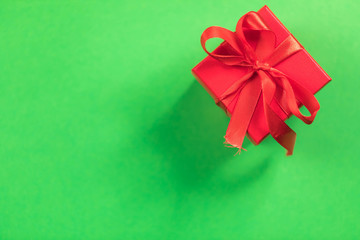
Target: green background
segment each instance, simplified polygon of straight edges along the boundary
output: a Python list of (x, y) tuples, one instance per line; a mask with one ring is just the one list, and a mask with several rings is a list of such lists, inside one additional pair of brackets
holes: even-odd
[[(359, 2), (353, 0), (331, 1), (246, 1), (194, 0), (171, 1), (159, 0), (145, 1), (122, 0), (114, 1), (0, 1), (0, 239), (261, 239), (360, 239), (360, 208), (359, 87)], [(286, 158), (285, 151), (270, 137), (257, 147), (246, 140), (245, 145), (248, 151), (234, 157), (236, 150), (223, 147), (223, 137), (229, 120), (191, 74), (190, 69), (206, 56), (201, 47), (199, 39), (202, 32), (208, 26), (217, 25), (232, 29), (241, 16), (251, 10), (257, 10), (266, 3), (332, 78), (332, 82), (316, 95), (322, 107), (314, 123), (309, 126), (292, 117), (288, 122), (298, 134), (294, 155)]]

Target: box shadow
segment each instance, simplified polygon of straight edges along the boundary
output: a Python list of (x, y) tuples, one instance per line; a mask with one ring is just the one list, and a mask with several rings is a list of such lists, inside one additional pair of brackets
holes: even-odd
[[(224, 111), (216, 106), (213, 100), (198, 82), (194, 81), (187, 90), (170, 111), (160, 118), (153, 126), (147, 136), (150, 137), (149, 141), (153, 144), (155, 149), (161, 154), (168, 163), (170, 167), (170, 173), (178, 182), (191, 188), (204, 184), (214, 175), (219, 168), (230, 160), (240, 161), (240, 166), (236, 166), (242, 169), (238, 177), (229, 181), (224, 178), (222, 184), (227, 185), (227, 189), (232, 188), (226, 184), (233, 183), (234, 187), (238, 186), (242, 186), (253, 181), (264, 173), (268, 167), (268, 159), (256, 161), (256, 165), (247, 163), (252, 159), (245, 161), (238, 156), (234, 157), (237, 149), (230, 149), (225, 147), (223, 143), (225, 134), (229, 120)], [(246, 148), (252, 144), (245, 138), (243, 146)]]

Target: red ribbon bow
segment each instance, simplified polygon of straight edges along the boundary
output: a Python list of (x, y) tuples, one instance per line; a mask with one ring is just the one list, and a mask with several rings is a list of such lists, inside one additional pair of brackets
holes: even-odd
[[(287, 109), (294, 115), (307, 124), (312, 123), (320, 106), (313, 94), (283, 73), (276, 68), (276, 65), (302, 49), (303, 48), (292, 35), (289, 36), (275, 48), (276, 38), (274, 32), (270, 30), (261, 18), (256, 12), (249, 12), (238, 21), (235, 32), (216, 26), (210, 27), (204, 31), (201, 37), (201, 43), (203, 48), (208, 55), (227, 65), (238, 67), (246, 67), (250, 70), (226, 90), (218, 100), (227, 106), (236, 96), (239, 96), (230, 121), (225, 137), (227, 143), (241, 150), (243, 141), (256, 106), (262, 93), (265, 116), (270, 133), (277, 142), (287, 150), (287, 155), (292, 155), (296, 137), (296, 133), (273, 111), (270, 105), (275, 99), (282, 109)], [(211, 38), (222, 38), (231, 48), (231, 55), (210, 53), (205, 46), (206, 41)], [(310, 116), (306, 116), (301, 113), (297, 101), (306, 107), (310, 113)], [(280, 91), (280, 98), (286, 101), (280, 101), (275, 97), (275, 93)], [(256, 44), (251, 45), (249, 39)], [(284, 106), (279, 102), (283, 102)]]

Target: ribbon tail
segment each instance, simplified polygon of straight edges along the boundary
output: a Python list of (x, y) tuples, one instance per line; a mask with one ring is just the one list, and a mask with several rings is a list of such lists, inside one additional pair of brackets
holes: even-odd
[(287, 150), (286, 156), (292, 156), (296, 138), (296, 134), (278, 115), (274, 112), (270, 106), (271, 102), (273, 99), (276, 89), (276, 85), (265, 72), (259, 71), (259, 74), (261, 78), (263, 93), (263, 102), (265, 115), (270, 133), (277, 142)]
[(271, 109), (270, 105), (266, 102), (264, 97), (264, 109), (270, 133), (275, 140), (283, 147), (287, 150), (286, 155), (289, 156), (293, 154), (296, 138), (296, 134), (285, 122), (281, 120), (277, 114)]
[[(313, 94), (312, 94), (306, 89), (292, 80), (285, 77), (281, 77), (286, 94), (287, 98), (286, 104), (287, 102), (288, 106), (288, 107), (293, 114), (307, 124), (311, 124), (313, 121), (317, 113), (320, 108), (320, 106), (317, 100)], [(310, 116), (306, 116), (304, 115), (300, 112), (299, 107), (296, 101), (297, 98), (308, 110), (310, 114)]]
[(260, 97), (261, 91), (261, 82), (257, 75), (248, 81), (248, 82), (243, 88), (241, 92), (238, 99), (227, 129), (225, 137), (225, 143), (229, 144), (239, 149), (238, 154), (241, 151), (244, 138), (246, 134), (248, 127), (256, 106)]
[[(284, 98), (282, 102), (285, 104), (290, 112), (305, 123), (308, 124), (312, 123), (317, 113), (320, 108), (320, 106), (317, 100), (313, 94), (308, 90), (296, 82), (280, 71), (276, 69), (271, 69), (270, 73), (274, 78), (280, 80), (278, 82), (284, 91), (285, 95), (283, 95)], [(306, 116), (301, 113), (299, 107), (297, 100), (310, 112), (310, 116)]]

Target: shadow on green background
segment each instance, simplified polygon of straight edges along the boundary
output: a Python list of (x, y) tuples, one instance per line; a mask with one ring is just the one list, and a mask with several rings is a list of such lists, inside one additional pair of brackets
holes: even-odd
[[(222, 143), (224, 132), (225, 134), (228, 118), (223, 111), (218, 109), (214, 102), (210, 103), (211, 99), (208, 94), (198, 82), (194, 81), (168, 113), (161, 117), (147, 135), (152, 137), (148, 140), (153, 143), (154, 147), (159, 153), (163, 154), (166, 161), (169, 161), (172, 169), (172, 174), (180, 186), (178, 187), (185, 191), (201, 187), (209, 181), (214, 173), (231, 159), (234, 158), (235, 149), (226, 148)], [(238, 166), (241, 170), (237, 180), (233, 179), (232, 182), (222, 181), (219, 190), (225, 187), (229, 191), (235, 191), (236, 188), (243, 188), (260, 178), (266, 171), (271, 161), (269, 158), (265, 158), (254, 166), (250, 165), (245, 161), (239, 160), (242, 164)], [(243, 147), (246, 148), (251, 144), (249, 140), (245, 139)]]

